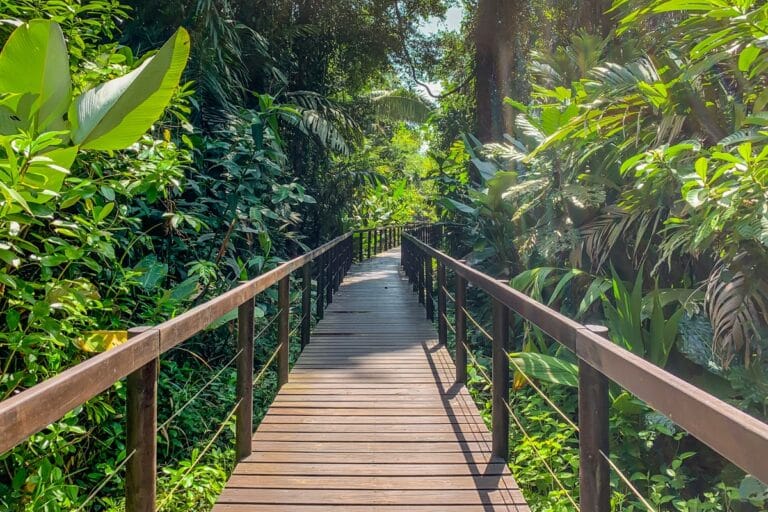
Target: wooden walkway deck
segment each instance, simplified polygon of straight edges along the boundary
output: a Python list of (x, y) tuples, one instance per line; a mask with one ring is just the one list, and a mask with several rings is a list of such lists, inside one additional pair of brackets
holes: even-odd
[(399, 250), (392, 250), (353, 267), (306, 348), (254, 436), (252, 456), (237, 465), (213, 512), (300, 511), (411, 511), (415, 512), (512, 511), (523, 512), (529, 510), (505, 463), (491, 459), (491, 438), (466, 388), (454, 384), (454, 367), (448, 351), (437, 343), (437, 335), (399, 271)]

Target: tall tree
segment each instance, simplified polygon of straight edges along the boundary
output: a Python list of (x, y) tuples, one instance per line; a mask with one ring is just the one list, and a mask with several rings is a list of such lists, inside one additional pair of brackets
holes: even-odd
[(525, 101), (528, 93), (525, 79), (526, 59), (530, 46), (530, 32), (531, 4), (530, 0), (479, 0), (475, 17), (474, 40), (476, 57), (475, 74), (475, 95), (477, 111), (477, 120), (476, 133), (482, 142), (502, 140), (504, 133), (511, 132), (514, 112), (502, 101), (507, 97)]
[(578, 20), (580, 28), (584, 28), (590, 33), (598, 35), (604, 38), (608, 37), (611, 33), (615, 25), (611, 15), (607, 12), (610, 8), (612, 4), (612, 0), (583, 0), (579, 2), (579, 13)]

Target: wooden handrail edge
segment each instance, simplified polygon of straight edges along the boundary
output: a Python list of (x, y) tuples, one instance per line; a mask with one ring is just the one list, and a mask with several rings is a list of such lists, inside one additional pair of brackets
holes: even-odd
[(554, 339), (574, 352), (576, 356), (671, 420), (740, 468), (764, 482), (768, 482), (768, 425), (760, 420), (653, 364), (591, 331), (585, 326), (538, 302), (519, 291), (467, 265), (428, 245), (407, 233), (403, 233), (403, 238), (412, 243), (420, 250), (441, 262), (472, 285), (481, 289), (522, 317), (540, 328)]

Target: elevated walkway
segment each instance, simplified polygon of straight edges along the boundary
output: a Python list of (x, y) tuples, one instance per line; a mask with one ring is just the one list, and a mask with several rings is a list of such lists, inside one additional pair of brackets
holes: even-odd
[(491, 437), (465, 387), (454, 383), (455, 369), (447, 349), (437, 343), (437, 335), (399, 269), (399, 249), (393, 249), (353, 266), (284, 385), (253, 437), (253, 454), (238, 465), (213, 511), (218, 512), (379, 511), (448, 512), (471, 511), (529, 511), (521, 493), (504, 462), (491, 456)]

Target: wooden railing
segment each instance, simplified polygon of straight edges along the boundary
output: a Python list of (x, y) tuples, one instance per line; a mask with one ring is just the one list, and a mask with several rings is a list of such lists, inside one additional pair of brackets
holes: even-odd
[[(156, 499), (157, 450), (157, 380), (160, 356), (201, 331), (213, 322), (234, 309), (238, 310), (236, 409), (236, 455), (239, 461), (250, 455), (253, 426), (253, 387), (258, 378), (254, 376), (254, 298), (274, 285), (278, 284), (278, 341), (276, 350), (263, 366), (277, 360), (279, 386), (287, 382), (289, 369), (290, 278), (294, 272), (301, 270), (301, 322), (297, 327), (302, 349), (310, 340), (313, 276), (316, 283), (316, 317), (322, 318), (325, 306), (333, 301), (333, 297), (355, 257), (360, 260), (398, 245), (402, 231), (401, 226), (389, 226), (347, 233), (254, 279), (244, 282), (227, 292), (159, 325), (130, 329), (127, 342), (75, 366), (0, 403), (0, 453), (4, 453), (112, 386), (127, 376), (127, 433), (126, 451), (130, 458), (126, 465), (126, 511), (131, 512), (155, 511)], [(364, 252), (362, 243), (365, 237), (367, 241)]]
[[(768, 425), (604, 338), (606, 330), (580, 324), (492, 277), (479, 271), (433, 247), (441, 238), (442, 226), (421, 226), (407, 230), (402, 236), (401, 255), (403, 268), (425, 308), (427, 317), (438, 322), (439, 342), (446, 343), (448, 324), (446, 305), (448, 289), (447, 269), (455, 274), (454, 294), (455, 310), (454, 324), (456, 381), (466, 383), (467, 349), (466, 289), (469, 284), (488, 294), (493, 302), (492, 352), (492, 448), (495, 455), (507, 459), (511, 408), (509, 404), (510, 380), (509, 339), (510, 313), (516, 314), (537, 327), (574, 353), (578, 359), (578, 424), (580, 467), (580, 510), (587, 512), (610, 512), (610, 470), (613, 464), (609, 457), (609, 380), (614, 382), (652, 407), (733, 463), (760, 480), (768, 484)], [(436, 262), (436, 287), (433, 277)], [(435, 293), (438, 305), (435, 311)]]

